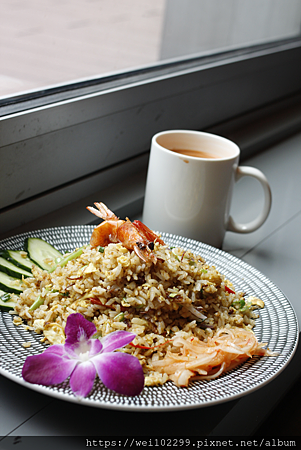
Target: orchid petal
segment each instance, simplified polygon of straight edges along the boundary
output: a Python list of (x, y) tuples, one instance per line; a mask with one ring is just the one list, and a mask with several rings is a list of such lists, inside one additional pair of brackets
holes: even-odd
[(144, 376), (142, 367), (138, 359), (132, 355), (120, 352), (114, 353), (102, 353), (96, 356), (91, 360), (95, 366), (98, 374), (102, 382), (110, 389), (118, 393), (130, 396), (138, 395), (142, 391), (144, 384)]
[(65, 351), (64, 344), (57, 344), (47, 347), (44, 351), (44, 353), (50, 353), (62, 356), (65, 355)]
[(69, 358), (78, 359), (78, 353), (76, 353), (76, 350), (78, 346), (75, 344), (66, 344), (66, 342), (65, 341), (64, 349), (65, 353)]
[(120, 330), (115, 332), (111, 333), (100, 340), (103, 346), (103, 351), (104, 353), (111, 352), (115, 350), (123, 347), (131, 342), (136, 336), (135, 334), (128, 332)]
[(73, 371), (77, 361), (62, 357), (56, 354), (48, 352), (41, 353), (43, 354), (28, 356), (23, 366), (22, 373), (23, 378), (30, 383), (39, 384), (46, 386), (63, 382)]
[(75, 313), (68, 316), (65, 329), (66, 339), (65, 343), (70, 344), (76, 344), (77, 342), (81, 342), (89, 339), (96, 331), (96, 327), (94, 323), (90, 322), (86, 319), (79, 313)]
[(84, 397), (89, 394), (93, 386), (95, 378), (96, 372), (94, 365), (90, 361), (86, 361), (78, 364), (75, 368), (71, 375), (70, 380), (70, 386), (74, 394), (80, 397)]
[(98, 339), (92, 339), (88, 342), (90, 342), (90, 347), (89, 356), (92, 357), (96, 355), (101, 352), (102, 352), (103, 348), (103, 346), (100, 340)]

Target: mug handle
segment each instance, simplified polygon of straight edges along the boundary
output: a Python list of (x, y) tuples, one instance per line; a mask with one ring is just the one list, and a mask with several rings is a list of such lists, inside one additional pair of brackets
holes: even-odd
[(227, 227), (227, 231), (230, 231), (240, 233), (247, 233), (252, 232), (256, 230), (264, 223), (268, 216), (271, 208), (271, 202), (272, 200), (270, 187), (266, 177), (261, 171), (255, 168), (246, 166), (239, 166), (237, 169), (235, 181), (237, 181), (244, 176), (251, 176), (257, 179), (261, 184), (263, 188), (264, 192), (264, 204), (263, 209), (258, 217), (252, 221), (245, 224), (236, 223), (232, 217), (233, 216), (229, 216)]

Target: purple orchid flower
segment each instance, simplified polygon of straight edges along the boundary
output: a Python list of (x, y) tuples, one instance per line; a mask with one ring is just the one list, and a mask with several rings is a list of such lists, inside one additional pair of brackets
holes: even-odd
[(91, 390), (97, 373), (104, 385), (118, 393), (130, 396), (139, 395), (144, 385), (144, 377), (141, 365), (137, 358), (129, 354), (121, 352), (114, 352), (114, 350), (119, 349), (130, 343), (134, 339), (135, 334), (120, 330), (112, 333), (101, 339), (90, 339), (96, 332), (96, 326), (87, 320), (79, 313), (68, 315), (65, 329), (66, 337), (65, 344), (52, 345), (41, 354), (27, 357), (22, 370), (23, 379), (30, 383), (48, 386), (61, 383), (70, 375), (70, 386), (75, 395), (82, 397), (87, 396)]

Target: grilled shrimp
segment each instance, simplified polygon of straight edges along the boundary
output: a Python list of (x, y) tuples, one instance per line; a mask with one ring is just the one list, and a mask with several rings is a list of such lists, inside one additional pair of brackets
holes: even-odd
[(137, 255), (145, 262), (151, 261), (156, 265), (157, 259), (153, 251), (155, 241), (163, 245), (164, 245), (164, 241), (138, 219), (132, 222), (127, 218), (126, 220), (120, 220), (104, 203), (94, 203), (96, 208), (88, 206), (87, 209), (92, 213), (103, 220), (93, 231), (90, 241), (91, 247), (102, 246), (106, 246), (110, 243), (120, 243), (129, 250), (134, 250)]

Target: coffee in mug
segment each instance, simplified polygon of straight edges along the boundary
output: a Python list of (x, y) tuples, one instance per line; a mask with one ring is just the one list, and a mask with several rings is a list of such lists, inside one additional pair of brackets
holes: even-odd
[(199, 150), (185, 149), (170, 149), (174, 152), (184, 155), (196, 157), (200, 158), (204, 158), (215, 159), (219, 157), (209, 152)]
[[(171, 130), (156, 134), (152, 139), (143, 212), (143, 222), (149, 227), (156, 231), (166, 232), (194, 239), (221, 248), (226, 230), (241, 233), (248, 233), (256, 230), (264, 223), (268, 216), (271, 205), (271, 190), (265, 175), (256, 168), (239, 166), (240, 149), (235, 143), (225, 138), (208, 133), (188, 130)], [(245, 224), (238, 224), (229, 214), (234, 183), (244, 176), (251, 176), (255, 178), (261, 183), (264, 193), (264, 202), (263, 209), (253, 221)]]

